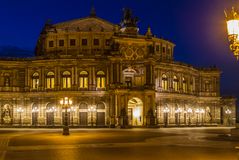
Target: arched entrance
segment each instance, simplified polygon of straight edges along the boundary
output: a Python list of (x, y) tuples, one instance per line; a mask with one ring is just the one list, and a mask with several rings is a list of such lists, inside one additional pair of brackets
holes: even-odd
[(133, 98), (128, 101), (128, 115), (129, 125), (134, 126), (139, 126), (143, 125), (143, 104), (142, 100), (141, 100), (138, 98)]
[(38, 115), (39, 109), (37, 104), (35, 102), (32, 106), (32, 125), (37, 125), (38, 123)]
[(101, 102), (97, 104), (96, 109), (96, 125), (99, 126), (105, 126), (105, 104)]
[(79, 106), (79, 125), (82, 126), (87, 126), (88, 124), (88, 105), (87, 104), (83, 102), (83, 104), (82, 102)]
[(48, 103), (46, 107), (46, 125), (54, 125), (54, 115), (56, 111), (56, 109), (52, 103)]

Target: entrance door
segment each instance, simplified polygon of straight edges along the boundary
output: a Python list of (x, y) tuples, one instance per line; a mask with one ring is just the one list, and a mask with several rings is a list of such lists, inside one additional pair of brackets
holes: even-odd
[(79, 125), (82, 126), (87, 126), (88, 125), (87, 116), (87, 112), (79, 112)]
[(54, 125), (54, 112), (47, 112), (46, 115), (47, 121), (46, 119), (47, 125)]
[(38, 123), (38, 113), (37, 112), (33, 112), (32, 115), (32, 125), (37, 125)]
[(135, 126), (142, 126), (143, 124), (143, 102), (138, 98), (133, 98), (128, 101), (128, 121), (130, 125)]
[(97, 112), (97, 118), (96, 125), (99, 126), (104, 126), (105, 124), (105, 112)]

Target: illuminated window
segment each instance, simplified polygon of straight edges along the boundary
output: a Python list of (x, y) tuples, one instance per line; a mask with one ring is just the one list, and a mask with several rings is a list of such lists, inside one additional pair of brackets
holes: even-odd
[(179, 82), (177, 77), (175, 75), (173, 78), (173, 89), (174, 91), (178, 91), (179, 89)]
[(88, 73), (86, 71), (82, 71), (81, 70), (79, 79), (80, 87), (81, 88), (88, 88)]
[(59, 40), (59, 46), (64, 46), (64, 40)]
[(166, 75), (164, 73), (162, 76), (162, 89), (164, 90), (168, 90), (168, 79)]
[(75, 46), (76, 44), (76, 40), (74, 39), (70, 39), (70, 46)]
[(102, 71), (98, 71), (97, 74), (97, 88), (105, 88), (105, 73)]
[(32, 88), (34, 89), (38, 89), (39, 85), (39, 73), (35, 72), (32, 77)]
[(46, 80), (47, 86), (46, 84), (48, 90), (49, 89), (53, 89), (54, 87), (54, 81), (55, 83), (54, 78), (54, 73), (52, 72), (48, 72), (47, 75)]
[(54, 41), (49, 41), (49, 47), (54, 47)]
[(183, 76), (182, 81), (183, 91), (184, 93), (187, 92), (187, 83), (184, 77)]
[(71, 73), (68, 71), (64, 71), (62, 75), (63, 88), (71, 88)]

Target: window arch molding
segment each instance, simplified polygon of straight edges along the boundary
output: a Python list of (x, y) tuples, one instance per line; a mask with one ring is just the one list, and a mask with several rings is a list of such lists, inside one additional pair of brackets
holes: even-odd
[(162, 75), (162, 79), (161, 84), (163, 90), (168, 90), (168, 78), (167, 74), (163, 73)]
[(104, 89), (106, 84), (106, 76), (104, 71), (100, 70), (101, 71), (97, 71), (96, 75), (97, 83), (97, 88)]
[(182, 88), (184, 93), (188, 92), (187, 91), (187, 81), (185, 77), (182, 77)]
[(177, 92), (178, 90), (179, 92), (179, 80), (177, 76), (175, 74), (173, 77), (173, 90)]
[(53, 89), (55, 85), (55, 76), (54, 72), (50, 71), (46, 74), (46, 88), (49, 89)]
[(39, 85), (40, 77), (38, 72), (34, 72), (32, 75), (32, 88), (34, 89), (38, 89), (39, 87)]
[(71, 72), (67, 71), (63, 71), (62, 74), (62, 86), (64, 89), (68, 89), (71, 88)]
[(82, 88), (87, 89), (89, 85), (88, 86), (89, 77), (89, 73), (85, 70), (81, 71), (80, 70), (79, 77), (79, 87)]

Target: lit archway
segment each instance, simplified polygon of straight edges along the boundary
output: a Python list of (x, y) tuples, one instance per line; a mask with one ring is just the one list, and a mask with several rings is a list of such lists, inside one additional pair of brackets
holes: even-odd
[(141, 99), (137, 98), (133, 98), (128, 101), (128, 115), (129, 125), (135, 126), (139, 126), (143, 125), (143, 103)]

